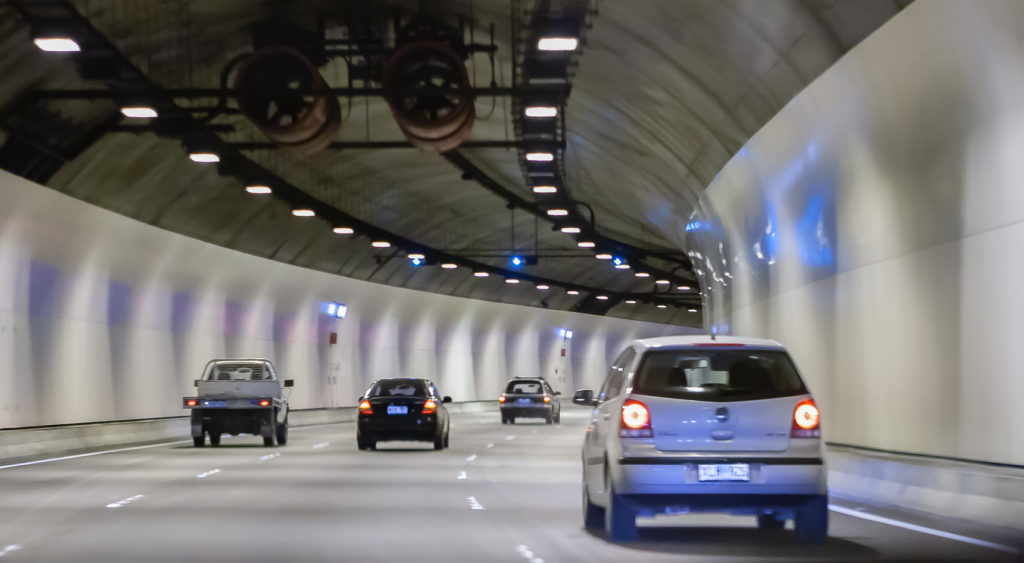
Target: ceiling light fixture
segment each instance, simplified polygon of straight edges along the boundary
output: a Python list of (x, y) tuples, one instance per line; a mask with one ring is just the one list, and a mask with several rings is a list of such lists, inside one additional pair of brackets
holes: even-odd
[(546, 290), (550, 289), (550, 286), (546, 284), (538, 284), (536, 287), (536, 289), (541, 290)]
[(292, 214), (297, 217), (311, 217), (315, 216), (314, 210), (306, 208), (299, 209), (293, 209)]
[(558, 191), (556, 186), (550, 185), (541, 185), (533, 187), (533, 192), (539, 194), (548, 194), (555, 193)]
[(459, 266), (455, 263), (447, 262), (440, 264), (441, 268), (446, 269), (455, 269)]
[(581, 293), (577, 290), (568, 290), (566, 293), (569, 295), (578, 295)]
[[(333, 233), (338, 234), (354, 234), (354, 229), (350, 227), (333, 227)], [(411, 254), (409, 258), (414, 258)], [(422, 259), (422, 256), (419, 257)]]
[(578, 227), (573, 227), (569, 226), (571, 227), (563, 227), (560, 229), (562, 233), (569, 234), (577, 234), (581, 232), (581, 229)]
[(406, 256), (410, 259), (415, 259), (424, 260), (425, 258), (425, 254), (419, 253), (410, 253)]
[(650, 276), (650, 274), (646, 272), (641, 272), (637, 271), (634, 275), (639, 278), (646, 278)]
[(122, 107), (120, 110), (125, 117), (131, 118), (150, 119), (158, 117), (158, 113), (154, 108), (146, 106), (133, 106), (129, 107)]
[(658, 285), (666, 285), (670, 283), (670, 280), (664, 279), (659, 279), (654, 282)]
[(637, 302), (638, 301), (631, 299), (625, 300), (625, 303), (628, 304), (636, 304)]
[(552, 216), (568, 216), (568, 210), (559, 208), (553, 209), (547, 209), (547, 215)]
[(476, 277), (481, 278), (489, 277), (489, 272), (483, 271), (475, 271), (473, 275)]
[(699, 311), (695, 308), (690, 308), (686, 310), (691, 313), (695, 313)]
[(34, 44), (41, 50), (47, 52), (80, 52), (81, 49), (78, 43), (69, 37), (38, 37), (33, 40)]
[(663, 304), (659, 304), (655, 306), (660, 309), (663, 309), (667, 308), (667, 305)]
[(607, 253), (600, 253), (595, 255), (595, 259), (596, 258), (600, 260), (610, 260), (612, 259), (612, 255)]
[(591, 241), (579, 241), (577, 244), (578, 247), (583, 248), (594, 248), (597, 244)]
[(533, 118), (549, 118), (557, 116), (558, 112), (557, 107), (549, 106), (530, 106), (525, 108), (525, 116)]
[(543, 37), (538, 40), (537, 49), (543, 51), (574, 51), (578, 46), (578, 39), (573, 37)]
[(388, 248), (391, 246), (389, 241), (372, 241), (370, 245), (376, 248)]
[(598, 295), (596, 298), (596, 299), (601, 300), (608, 300), (608, 296), (604, 295)]
[(682, 291), (688, 291), (692, 289), (690, 286), (686, 285), (680, 285), (676, 287), (677, 290)]
[(614, 268), (622, 270), (630, 269), (630, 268), (629, 264), (625, 263), (620, 263), (622, 264), (616, 264)]
[(251, 194), (261, 195), (273, 193), (270, 187), (265, 185), (247, 185), (245, 188), (246, 191)]
[(205, 152), (193, 152), (189, 154), (189, 158), (194, 162), (201, 163), (216, 163), (220, 162), (219, 155), (215, 153)]
[(516, 284), (520, 283), (520, 280), (516, 278), (506, 278), (505, 281), (506, 284)]
[(528, 161), (537, 162), (550, 162), (554, 160), (554, 156), (553, 153), (545, 152), (533, 152), (525, 154)]

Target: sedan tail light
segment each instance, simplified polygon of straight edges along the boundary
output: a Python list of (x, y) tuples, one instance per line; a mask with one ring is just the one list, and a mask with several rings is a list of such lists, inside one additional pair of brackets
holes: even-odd
[(434, 414), (436, 411), (437, 405), (435, 401), (428, 399), (424, 404), (422, 410), (422, 414)]
[(363, 399), (359, 405), (359, 414), (373, 414), (372, 407), (369, 401)]
[(621, 411), (620, 437), (653, 437), (653, 431), (651, 425), (650, 411), (642, 402), (630, 399), (627, 399), (623, 405)]
[(813, 399), (807, 399), (798, 403), (794, 410), (791, 437), (810, 438), (815, 438), (820, 437), (820, 412)]

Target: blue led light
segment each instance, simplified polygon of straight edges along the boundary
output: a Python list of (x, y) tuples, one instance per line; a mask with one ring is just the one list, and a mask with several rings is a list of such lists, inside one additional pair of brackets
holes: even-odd
[(616, 256), (612, 259), (613, 264), (617, 266), (622, 264), (625, 262), (623, 258)]
[(524, 264), (525, 260), (520, 256), (512, 256), (510, 262), (512, 266), (517, 268), (522, 266)]
[(413, 267), (417, 267), (421, 265), (422, 265), (423, 261), (422, 259), (418, 258), (411, 258), (410, 263)]

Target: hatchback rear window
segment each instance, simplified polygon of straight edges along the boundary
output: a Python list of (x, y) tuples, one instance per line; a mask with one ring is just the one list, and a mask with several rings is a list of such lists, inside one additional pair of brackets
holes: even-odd
[(411, 380), (395, 379), (393, 380), (382, 380), (377, 382), (370, 390), (367, 396), (370, 397), (427, 397), (426, 383), (422, 380)]
[(642, 359), (633, 386), (633, 392), (646, 395), (695, 400), (720, 401), (732, 401), (770, 398), (806, 394), (807, 390), (787, 353), (775, 350), (684, 349), (678, 350), (648, 351)]
[(508, 384), (506, 391), (509, 394), (539, 394), (544, 392), (542, 385), (542, 383), (534, 381), (518, 381), (520, 382), (513, 381)]

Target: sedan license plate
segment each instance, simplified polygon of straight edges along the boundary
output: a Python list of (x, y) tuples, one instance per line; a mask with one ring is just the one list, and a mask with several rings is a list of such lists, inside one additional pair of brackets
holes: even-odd
[(698, 467), (698, 480), (703, 482), (706, 481), (734, 481), (749, 482), (750, 478), (749, 464), (700, 464)]
[(203, 402), (203, 405), (207, 407), (226, 407), (226, 401), (222, 400), (209, 400)]
[(387, 415), (404, 415), (408, 414), (408, 407), (403, 405), (388, 405), (387, 410)]

